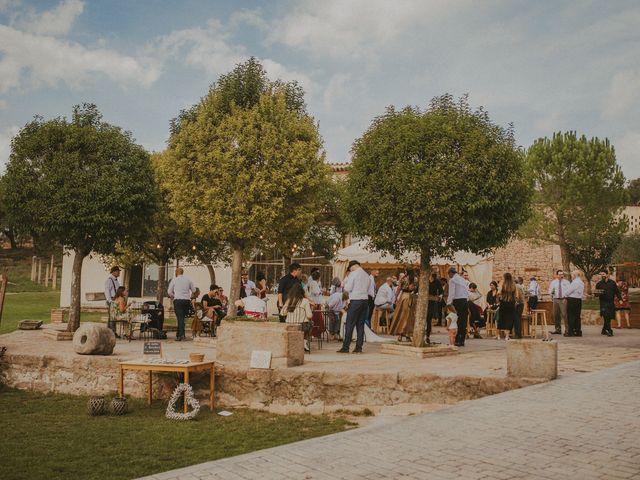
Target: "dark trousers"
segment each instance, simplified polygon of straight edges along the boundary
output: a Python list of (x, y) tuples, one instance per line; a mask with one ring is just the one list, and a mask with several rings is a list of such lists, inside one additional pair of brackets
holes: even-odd
[(343, 342), (342, 350), (348, 350), (352, 339), (354, 327), (356, 330), (357, 337), (356, 342), (355, 351), (361, 351), (364, 340), (364, 328), (366, 317), (368, 313), (368, 300), (351, 300), (348, 307), (345, 331), (345, 335)]
[(515, 317), (514, 326), (514, 330), (515, 338), (520, 339), (522, 338), (522, 317), (524, 309), (524, 303), (520, 304), (516, 304)]
[(106, 302), (107, 306), (108, 316), (108, 320), (107, 325), (109, 329), (113, 331), (114, 334), (116, 334), (116, 325), (114, 319), (112, 318), (111, 311), (110, 302)]
[(441, 321), (441, 314), (442, 310), (440, 307), (440, 302), (437, 300), (428, 300), (428, 304), (427, 318), (428, 332), (429, 335), (431, 331), (431, 326), (433, 319), (437, 319), (437, 320)]
[(185, 337), (185, 320), (188, 315), (191, 305), (190, 300), (182, 299), (177, 299), (173, 301), (174, 309), (175, 314), (177, 319), (177, 338)]
[(536, 309), (538, 304), (538, 297), (534, 295), (535, 296), (530, 296), (528, 300), (529, 309), (532, 310)]
[(611, 327), (611, 322), (615, 316), (615, 309), (613, 304), (608, 305), (601, 305), (600, 309), (600, 313), (603, 318), (603, 327), (602, 332), (605, 333), (610, 332), (608, 333), (613, 333)]
[(339, 335), (340, 331), (341, 321), (340, 323), (341, 311), (329, 311), (329, 333), (333, 335)]
[(369, 328), (371, 328), (371, 320), (375, 306), (374, 299), (374, 297), (369, 296), (368, 299), (368, 310), (366, 319), (366, 323)]
[(468, 304), (468, 299), (453, 299), (453, 306), (455, 309), (458, 316), (457, 326), (458, 324), (458, 330), (455, 341), (456, 345), (464, 346), (467, 330)]
[(582, 298), (572, 298), (568, 297), (567, 300), (568, 333), (571, 335), (581, 335), (581, 320)]

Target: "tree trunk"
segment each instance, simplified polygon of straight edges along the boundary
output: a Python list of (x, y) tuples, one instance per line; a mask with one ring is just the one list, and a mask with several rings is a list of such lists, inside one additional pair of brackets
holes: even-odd
[(237, 307), (235, 303), (240, 297), (241, 277), (243, 254), (243, 249), (240, 245), (234, 244), (232, 246), (232, 267), (231, 284), (229, 297), (228, 314), (230, 316), (235, 316), (237, 312)]
[(424, 248), (421, 252), (421, 259), (419, 281), (419, 288), (415, 316), (414, 329), (412, 338), (414, 347), (423, 347), (426, 345), (425, 338), (425, 329), (428, 310), (428, 291), (430, 271), (430, 251)]
[(156, 301), (162, 305), (166, 289), (166, 283), (167, 261), (163, 260), (160, 264), (158, 270), (158, 284), (156, 294)]
[(569, 274), (571, 270), (570, 269), (569, 250), (566, 241), (561, 237), (559, 241), (560, 251), (561, 249), (561, 255), (562, 267), (565, 273), (565, 274)]
[(15, 234), (12, 229), (8, 228), (6, 229), (5, 229), (3, 233), (5, 234), (8, 239), (10, 243), (10, 249), (13, 250), (17, 249), (17, 243), (15, 238)]
[(206, 266), (209, 273), (211, 286), (212, 285), (216, 284), (216, 276), (214, 268), (211, 264), (207, 264)]
[(291, 256), (285, 254), (284, 256), (283, 254), (283, 269), (282, 276), (287, 275), (285, 274), (289, 273), (289, 268), (292, 262), (291, 261)]
[(81, 302), (81, 275), (84, 258), (89, 254), (81, 250), (76, 249), (73, 263), (72, 274), (70, 304), (69, 319), (67, 331), (74, 332), (78, 329), (80, 324)]

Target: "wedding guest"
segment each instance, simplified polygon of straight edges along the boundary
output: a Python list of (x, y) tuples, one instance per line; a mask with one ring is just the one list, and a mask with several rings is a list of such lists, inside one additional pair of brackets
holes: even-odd
[(258, 295), (259, 298), (264, 299), (266, 298), (268, 289), (268, 284), (266, 276), (264, 272), (257, 272), (256, 279), (256, 284), (259, 292)]
[(585, 286), (582, 277), (582, 272), (575, 270), (571, 274), (571, 283), (567, 291), (567, 306), (568, 328), (564, 335), (568, 337), (575, 336), (582, 336), (581, 325), (581, 318), (582, 302)]
[(185, 320), (188, 315), (191, 304), (191, 294), (197, 291), (192, 281), (184, 275), (184, 270), (181, 266), (175, 269), (175, 276), (170, 282), (168, 289), (169, 297), (173, 299), (174, 311), (176, 315), (178, 327), (176, 338), (178, 342), (186, 339), (185, 332)]
[(465, 280), (457, 271), (455, 267), (450, 267), (448, 271), (449, 277), (449, 290), (447, 300), (447, 305), (453, 306), (458, 316), (458, 331), (455, 346), (464, 346), (465, 342), (467, 326), (468, 306), (468, 285)]
[(433, 319), (437, 319), (438, 326), (442, 321), (441, 317), (442, 311), (440, 307), (440, 303), (442, 299), (443, 291), (442, 285), (438, 277), (438, 273), (434, 272), (431, 275), (428, 288), (428, 301), (427, 324), (428, 331), (427, 336), (430, 336), (431, 327)]
[(382, 310), (386, 310), (388, 315), (392, 314), (394, 310), (395, 298), (395, 294), (393, 288), (393, 281), (392, 277), (387, 277), (386, 281), (380, 287), (377, 292), (375, 297), (374, 302), (375, 307)]
[(340, 336), (340, 332), (342, 312), (345, 307), (345, 305), (349, 298), (349, 294), (347, 292), (337, 291), (330, 295), (326, 302), (327, 309), (329, 313), (329, 332), (331, 340), (341, 340)]
[(549, 284), (549, 293), (552, 297), (553, 301), (553, 312), (555, 327), (555, 331), (550, 332), (553, 334), (562, 334), (562, 324), (565, 324), (565, 332), (568, 326), (566, 292), (570, 284), (564, 277), (564, 271), (560, 269), (556, 271), (556, 278)]
[(123, 286), (119, 286), (114, 293), (114, 295), (109, 304), (109, 322), (112, 322), (110, 327), (118, 339), (121, 336), (117, 333), (115, 328), (116, 322), (130, 322), (130, 313), (128, 309), (128, 290)]
[(522, 319), (526, 302), (527, 290), (525, 286), (523, 277), (518, 276), (515, 282), (517, 290), (515, 320), (514, 325), (514, 329), (515, 339), (522, 339)]
[[(120, 273), (121, 271), (119, 266), (113, 266), (110, 270), (110, 274), (105, 281), (104, 290), (105, 300), (109, 310), (112, 302), (119, 287), (120, 287), (119, 280)], [(115, 325), (115, 324), (110, 315), (109, 317), (107, 326), (115, 333), (116, 333)], [(120, 337), (116, 334), (118, 339)]]
[(240, 299), (236, 301), (236, 306), (243, 308), (244, 315), (259, 320), (267, 320), (267, 307), (265, 301), (259, 297), (260, 291), (258, 288), (253, 288), (247, 297)]
[(375, 305), (375, 298), (377, 290), (376, 285), (376, 279), (379, 275), (379, 270), (373, 269), (370, 273), (370, 287), (368, 297), (368, 311), (366, 323), (371, 329), (371, 320), (373, 312)]
[(451, 305), (448, 305), (449, 311), (446, 317), (446, 328), (448, 333), (449, 341), (449, 345), (456, 345), (456, 339), (458, 331), (458, 326), (457, 322), (458, 320), (458, 316), (455, 312), (455, 308)]
[(616, 282), (611, 279), (606, 271), (600, 272), (601, 280), (596, 284), (596, 288), (600, 303), (600, 313), (603, 320), (603, 327), (601, 333), (602, 335), (613, 336), (613, 332), (611, 328), (611, 322), (615, 316), (615, 304), (614, 302), (616, 297), (621, 300), (621, 295)]
[(331, 286), (330, 290), (329, 295), (331, 295), (337, 292), (343, 292), (342, 283), (339, 277), (334, 277), (331, 282)]
[[(278, 286), (278, 297), (277, 306), (280, 311), (286, 301), (289, 290), (296, 284), (300, 284), (300, 276), (302, 272), (302, 266), (298, 263), (294, 262), (289, 265), (289, 273), (280, 278)], [(280, 312), (280, 322), (284, 323), (286, 318), (286, 313)]]
[(314, 268), (311, 273), (311, 277), (308, 281), (307, 289), (309, 298), (311, 302), (314, 306), (320, 306), (322, 303), (322, 289), (320, 281), (321, 274), (319, 269)]
[(241, 298), (243, 298), (250, 295), (251, 291), (256, 288), (256, 285), (252, 280), (248, 279), (248, 272), (244, 270), (241, 274), (242, 289), (241, 294)]
[(630, 321), (630, 313), (631, 307), (629, 299), (629, 289), (627, 283), (623, 279), (619, 279), (617, 283), (618, 288), (620, 292), (620, 299), (616, 298), (615, 305), (615, 311), (618, 329), (622, 328), (621, 326), (621, 322), (623, 318), (626, 320), (626, 328), (631, 328)]
[(311, 330), (311, 321), (313, 314), (310, 302), (306, 296), (300, 283), (295, 282), (287, 292), (287, 298), (280, 313), (285, 313), (286, 323), (299, 324), (304, 334), (304, 347), (305, 351), (310, 352), (310, 347), (309, 342)]
[(503, 276), (503, 280), (499, 296), (499, 308), (498, 329), (504, 336), (504, 340), (510, 340), (510, 333), (514, 326), (516, 319), (516, 305), (519, 295), (524, 304), (524, 299), (521, 292), (517, 287), (514, 281), (511, 273), (507, 272)]
[(349, 304), (347, 313), (345, 333), (342, 347), (337, 353), (349, 353), (349, 348), (355, 327), (357, 336), (355, 348), (352, 353), (362, 353), (362, 349), (364, 340), (364, 329), (368, 308), (368, 297), (370, 289), (370, 280), (369, 276), (357, 260), (351, 260), (348, 265), (348, 275), (344, 282), (344, 290), (349, 293)]
[(404, 338), (412, 338), (415, 321), (416, 297), (416, 293), (418, 289), (417, 278), (413, 270), (410, 268), (400, 281), (399, 287), (400, 295), (398, 299), (389, 330), (392, 335), (398, 335), (399, 342)]
[(541, 293), (540, 287), (535, 276), (531, 276), (529, 284), (527, 289), (528, 297), (528, 305), (530, 311), (536, 309), (538, 304)]
[(471, 323), (474, 334), (474, 338), (478, 338), (481, 339), (480, 330), (485, 324), (482, 314), (483, 313), (482, 306), (482, 294), (477, 289), (477, 285), (473, 282), (469, 284), (469, 295), (468, 308), (471, 313)]
[(442, 288), (442, 293), (441, 298), (439, 304), (440, 307), (438, 319), (437, 326), (442, 326), (442, 321), (447, 313), (447, 308), (448, 288), (448, 282), (447, 278), (441, 276), (440, 281)]

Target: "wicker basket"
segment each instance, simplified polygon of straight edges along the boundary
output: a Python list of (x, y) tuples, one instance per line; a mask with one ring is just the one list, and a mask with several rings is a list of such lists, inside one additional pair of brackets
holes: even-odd
[(113, 415), (120, 416), (125, 414), (128, 410), (128, 403), (126, 397), (116, 397), (112, 399), (111, 406), (111, 411)]
[(104, 397), (100, 396), (91, 397), (88, 401), (87, 406), (87, 413), (91, 416), (96, 416), (104, 414), (106, 410), (106, 402)]
[(190, 353), (189, 357), (191, 362), (196, 363), (203, 362), (205, 355), (206, 354), (200, 353)]

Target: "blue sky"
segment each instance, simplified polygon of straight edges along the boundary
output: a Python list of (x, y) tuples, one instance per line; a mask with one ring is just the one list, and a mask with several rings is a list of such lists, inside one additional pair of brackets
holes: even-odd
[(612, 140), (620, 163), (628, 179), (640, 176), (640, 1), (600, 1), (402, 0), (246, 1), (58, 0), (46, 1), (0, 0), (0, 172), (8, 159), (11, 137), (37, 113), (47, 118), (69, 114), (74, 103), (95, 102), (108, 121), (133, 132), (136, 140), (150, 150), (164, 149), (170, 119), (204, 95), (210, 83), (252, 54), (261, 60), (272, 78), (297, 79), (304, 86), (309, 110), (319, 122), (330, 162), (348, 161), (351, 144), (386, 106), (426, 105), (431, 97), (448, 92), (458, 96), (468, 92), (471, 105), (486, 107), (494, 121), (506, 126), (513, 121), (519, 145), (527, 147), (537, 138), (564, 129)]

